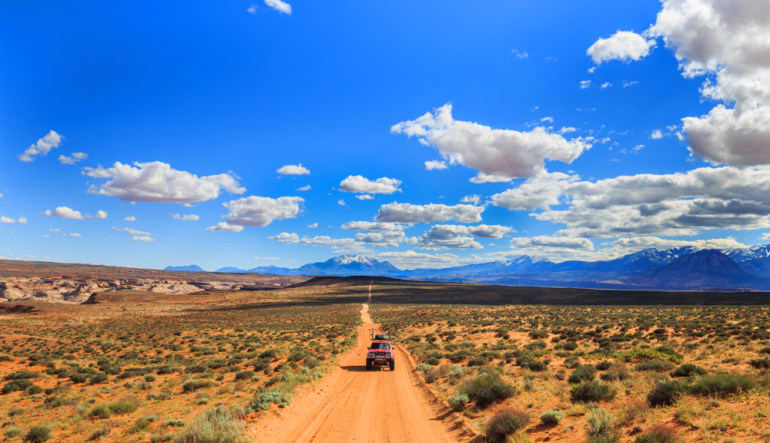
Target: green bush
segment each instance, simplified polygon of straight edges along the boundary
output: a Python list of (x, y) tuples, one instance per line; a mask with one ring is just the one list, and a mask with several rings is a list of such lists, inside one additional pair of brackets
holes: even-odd
[(31, 427), (24, 438), (24, 442), (35, 443), (39, 443), (47, 441), (51, 438), (51, 432), (49, 428), (45, 426), (41, 425)]
[(3, 380), (18, 380), (25, 379), (36, 378), (40, 375), (36, 372), (27, 370), (20, 370), (11, 373), (5, 376)]
[(573, 372), (569, 377), (568, 380), (569, 383), (574, 383), (576, 384), (581, 382), (593, 380), (597, 369), (590, 365), (579, 365)]
[(448, 401), (451, 407), (455, 411), (460, 411), (464, 410), (467, 404), (470, 400), (468, 395), (462, 392), (456, 391), (452, 397)]
[(11, 426), (4, 431), (3, 435), (7, 438), (13, 438), (21, 436), (22, 432), (23, 432), (21, 428), (15, 426)]
[(229, 411), (222, 407), (215, 407), (197, 416), (191, 424), (185, 428), (182, 432), (174, 441), (178, 443), (236, 443), (242, 440), (242, 431), (243, 427), (239, 420), (235, 419)]
[(562, 420), (563, 416), (562, 412), (556, 410), (552, 410), (541, 414), (540, 419), (543, 425), (548, 426), (555, 426)]
[(101, 404), (94, 407), (89, 413), (89, 417), (104, 419), (109, 417), (113, 414), (124, 414), (134, 412), (137, 408), (136, 404), (128, 400), (119, 400), (113, 402)]
[(504, 408), (495, 413), (488, 423), (486, 429), (486, 437), (487, 441), (492, 443), (505, 442), (508, 435), (513, 434), (527, 425), (530, 419), (529, 415), (522, 411), (511, 408)]
[(766, 369), (770, 368), (770, 358), (763, 358), (761, 359), (754, 359), (749, 362), (749, 364), (753, 367), (757, 369)]
[(268, 391), (257, 394), (251, 405), (252, 409), (259, 411), (260, 410), (268, 410), (271, 404), (275, 403), (281, 408), (286, 407), (291, 402), (293, 397), (290, 392), (278, 391)]
[(199, 389), (208, 388), (213, 386), (216, 384), (210, 380), (202, 380), (194, 379), (186, 381), (183, 385), (183, 392), (191, 392), (195, 391)]
[(661, 382), (657, 384), (647, 396), (647, 400), (651, 407), (664, 406), (669, 406), (675, 403), (678, 398), (685, 392), (686, 386), (679, 382)]
[(589, 441), (596, 442), (610, 442), (617, 441), (618, 437), (618, 433), (616, 423), (612, 415), (603, 409), (592, 409), (589, 411), (588, 422), (585, 429), (589, 437)]
[(674, 428), (666, 425), (657, 425), (635, 439), (635, 443), (675, 443), (679, 441)]
[(708, 372), (706, 370), (700, 367), (690, 363), (686, 363), (681, 365), (670, 374), (675, 377), (688, 377), (696, 375), (704, 375)]
[(26, 379), (18, 379), (12, 380), (7, 382), (0, 391), (3, 394), (7, 394), (11, 392), (22, 391), (26, 390), (31, 387), (36, 386), (33, 383)]
[(723, 374), (719, 375), (709, 375), (700, 377), (691, 387), (690, 390), (693, 394), (704, 396), (712, 396), (725, 397), (736, 394), (749, 391), (755, 387), (755, 383), (753, 379), (743, 375), (729, 374)]
[(486, 371), (463, 383), (458, 390), (466, 395), (480, 407), (484, 407), (496, 401), (502, 400), (514, 396), (516, 391), (512, 385), (503, 381), (498, 372), (494, 371)]
[(573, 388), (570, 393), (573, 402), (595, 402), (613, 399), (616, 393), (614, 389), (609, 385), (595, 380), (593, 381), (585, 382)]
[(675, 366), (672, 362), (655, 359), (650, 359), (641, 361), (634, 369), (638, 371), (652, 371), (661, 372), (668, 371), (672, 370)]

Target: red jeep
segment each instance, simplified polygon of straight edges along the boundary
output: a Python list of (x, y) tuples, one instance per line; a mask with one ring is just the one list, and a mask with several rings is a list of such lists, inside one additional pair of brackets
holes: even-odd
[(395, 362), (394, 355), (391, 344), (387, 337), (375, 336), (375, 337), (368, 349), (368, 352), (366, 360), (366, 369), (371, 370), (376, 367), (378, 368), (387, 365), (392, 372), (395, 368)]

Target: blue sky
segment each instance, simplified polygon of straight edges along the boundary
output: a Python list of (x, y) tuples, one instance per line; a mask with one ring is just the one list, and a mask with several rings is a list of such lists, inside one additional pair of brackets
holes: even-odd
[(302, 2), (270, 0), (266, 2), (135, 2), (129, 5), (94, 2), (2, 2), (0, 9), (0, 206), (0, 257), (151, 267), (194, 263), (205, 267), (274, 265), (295, 266), (351, 251), (386, 259), (401, 267), (442, 266), (529, 254), (558, 260), (610, 258), (646, 247), (743, 247), (762, 243), (770, 221), (770, 147), (766, 54), (770, 44), (765, 2), (689, 0), (622, 2)]

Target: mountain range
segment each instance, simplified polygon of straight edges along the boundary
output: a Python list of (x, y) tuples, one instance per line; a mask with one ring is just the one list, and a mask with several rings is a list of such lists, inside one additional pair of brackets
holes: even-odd
[[(355, 275), (384, 276), (397, 278), (449, 282), (464, 282), (511, 285), (631, 289), (688, 290), (770, 290), (770, 244), (744, 249), (725, 250), (707, 249), (699, 250), (692, 247), (683, 247), (664, 250), (646, 249), (611, 260), (601, 261), (566, 261), (557, 263), (524, 255), (512, 259), (452, 267), (403, 270), (393, 266), (390, 262), (359, 255), (343, 255), (322, 262), (310, 263), (297, 268), (263, 266), (245, 270), (232, 267), (221, 268), (214, 272), (233, 273), (252, 273), (286, 275), (329, 275), (344, 276)], [(170, 267), (166, 270), (203, 270), (194, 265), (182, 267)]]

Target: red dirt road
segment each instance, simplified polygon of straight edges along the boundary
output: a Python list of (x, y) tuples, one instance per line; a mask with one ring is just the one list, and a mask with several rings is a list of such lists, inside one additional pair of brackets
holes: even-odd
[(364, 304), (361, 311), (362, 325), (358, 331), (358, 343), (355, 348), (341, 356), (339, 366), (315, 385), (312, 390), (298, 394), (290, 406), (277, 412), (270, 412), (249, 427), (248, 437), (256, 441), (273, 443), (280, 442), (448, 442), (456, 441), (449, 432), (448, 425), (442, 421), (432, 406), (430, 397), (413, 383), (406, 354), (400, 348), (396, 348), (396, 370), (365, 371), (365, 359), (371, 328), (376, 327), (368, 314), (368, 304)]

